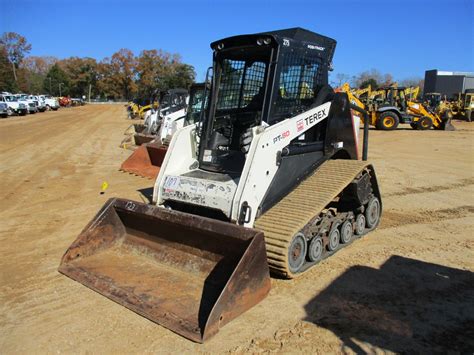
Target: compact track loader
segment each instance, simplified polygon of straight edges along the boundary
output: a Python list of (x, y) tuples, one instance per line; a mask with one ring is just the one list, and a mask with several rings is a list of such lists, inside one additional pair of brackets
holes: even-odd
[(129, 200), (111, 199), (82, 232), (63, 257), (59, 271), (140, 314), (194, 341), (204, 342), (224, 325), (262, 300), (270, 290), (269, 269), (275, 277), (290, 278), (301, 276), (319, 262), (377, 227), (381, 217), (382, 204), (374, 167), (366, 162), (368, 143), (368, 125), (364, 126), (362, 161), (359, 158), (359, 118), (351, 113), (351, 108), (367, 116), (365, 111), (351, 104), (346, 93), (335, 93), (328, 85), (328, 74), (336, 44), (333, 39), (299, 28), (226, 38), (213, 43), (213, 76), (208, 105), (199, 123), (187, 125), (174, 134), (154, 186), (153, 203), (149, 205)]
[(205, 98), (208, 92), (204, 83), (191, 85), (189, 95), (189, 104), (186, 109), (186, 113), (185, 117), (170, 114), (164, 117), (158, 135), (149, 143), (141, 144), (122, 164), (120, 170), (152, 179), (156, 179), (167, 150), (170, 140), (175, 132), (184, 126), (197, 123), (200, 119), (200, 115), (203, 109), (205, 102)]
[(158, 95), (158, 109), (151, 109), (144, 115), (144, 124), (133, 124), (123, 133), (128, 136), (121, 142), (120, 146), (123, 148), (127, 148), (133, 150), (145, 143), (150, 142), (156, 138), (162, 140), (161, 134), (163, 121), (172, 121), (183, 122), (184, 120), (188, 97), (188, 91), (185, 89), (170, 89), (172, 90), (157, 91), (151, 99), (153, 103)]

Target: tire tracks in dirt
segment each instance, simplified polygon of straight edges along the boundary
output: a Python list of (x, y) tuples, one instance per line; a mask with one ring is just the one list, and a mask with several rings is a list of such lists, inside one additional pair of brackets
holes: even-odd
[(420, 194), (432, 192), (438, 192), (445, 191), (454, 190), (468, 186), (474, 185), (474, 178), (469, 178), (463, 179), (457, 182), (447, 185), (442, 185), (422, 187), (418, 188), (406, 187), (404, 191), (386, 194), (385, 193), (384, 198), (393, 197), (408, 196), (406, 195)]
[(396, 228), (396, 227), (414, 224), (426, 224), (446, 220), (450, 220), (472, 216), (474, 215), (474, 205), (465, 205), (451, 208), (434, 210), (425, 210), (411, 213), (407, 213), (402, 211), (388, 210), (384, 210), (381, 222), (380, 229)]

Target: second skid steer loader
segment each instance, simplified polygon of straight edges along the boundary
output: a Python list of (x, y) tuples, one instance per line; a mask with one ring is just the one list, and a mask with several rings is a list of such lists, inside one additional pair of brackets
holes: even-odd
[(208, 105), (200, 123), (188, 125), (175, 133), (154, 186), (152, 205), (121, 199), (110, 199), (66, 252), (60, 264), (59, 271), (138, 313), (194, 341), (202, 342), (214, 335), (224, 325), (262, 300), (270, 290), (269, 268), (275, 276), (289, 278), (300, 276), (320, 261), (377, 227), (381, 217), (382, 204), (374, 167), (365, 162), (368, 146), (368, 125), (364, 125), (363, 160), (359, 160), (359, 118), (351, 113), (351, 108), (367, 115), (365, 111), (351, 105), (346, 93), (335, 93), (328, 85), (328, 74), (336, 44), (334, 40), (300, 28), (282, 30), (227, 38), (213, 43), (213, 76)]
[(186, 113), (185, 117), (180, 116), (180, 113), (176, 114), (171, 114), (164, 117), (157, 135), (151, 142), (143, 144), (136, 149), (121, 165), (120, 170), (151, 179), (156, 179), (167, 150), (168, 145), (171, 138), (178, 129), (190, 124), (194, 124), (198, 122), (206, 101), (207, 91), (204, 83), (191, 85), (189, 93), (189, 103), (186, 109)]
[(133, 150), (145, 143), (150, 142), (156, 138), (161, 139), (160, 135), (162, 123), (167, 118), (168, 120), (175, 121), (184, 120), (188, 97), (188, 91), (185, 89), (170, 89), (172, 90), (158, 91), (153, 96), (151, 101), (154, 101), (157, 95), (159, 96), (158, 103), (158, 108), (150, 110), (146, 116), (143, 124), (132, 124), (125, 132), (126, 137), (120, 144), (121, 147)]

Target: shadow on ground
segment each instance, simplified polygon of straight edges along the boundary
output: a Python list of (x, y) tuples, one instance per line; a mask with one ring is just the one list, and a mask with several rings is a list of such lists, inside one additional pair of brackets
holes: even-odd
[(362, 341), (369, 346), (374, 346), (396, 352), (425, 353), (452, 351), (456, 353), (474, 353), (474, 273), (393, 255), (380, 269), (361, 266), (352, 267), (337, 279), (327, 288), (305, 306), (307, 316), (305, 320), (330, 330), (342, 340), (345, 345), (357, 353), (367, 352), (359, 345)]

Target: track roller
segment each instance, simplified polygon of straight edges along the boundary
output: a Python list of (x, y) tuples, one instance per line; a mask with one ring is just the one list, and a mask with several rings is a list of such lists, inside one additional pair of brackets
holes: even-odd
[(350, 220), (345, 220), (347, 221), (343, 222), (340, 228), (340, 239), (341, 243), (345, 244), (349, 242), (352, 238), (353, 234), (353, 228), (352, 224)]
[(363, 235), (365, 231), (366, 219), (364, 215), (365, 214), (360, 214), (356, 217), (355, 224), (355, 232), (358, 236)]
[(336, 250), (339, 245), (340, 239), (340, 234), (339, 227), (340, 223), (338, 222), (334, 222), (328, 235), (328, 243), (327, 247), (329, 251), (333, 251)]
[(297, 233), (293, 239), (288, 249), (288, 263), (290, 271), (294, 273), (298, 272), (304, 264), (307, 251), (307, 242), (305, 236), (301, 233)]
[(323, 244), (322, 240), (319, 236), (315, 236), (311, 241), (309, 245), (308, 256), (309, 261), (313, 262), (317, 262), (321, 260), (322, 259), (323, 251)]
[(380, 217), (380, 202), (378, 198), (374, 196), (373, 197), (372, 196), (367, 204), (367, 207), (365, 211), (366, 223), (367, 227), (370, 228), (374, 228), (378, 224)]

